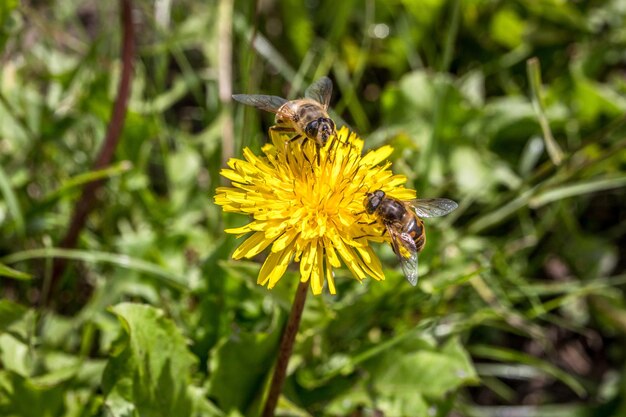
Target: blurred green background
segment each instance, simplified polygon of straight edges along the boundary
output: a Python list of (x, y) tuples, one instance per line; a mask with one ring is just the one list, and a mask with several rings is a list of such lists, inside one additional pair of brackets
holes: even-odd
[[(626, 282), (626, 6), (623, 1), (495, 0), (242, 1), (134, 0), (135, 52), (131, 95), (122, 135), (111, 167), (103, 171), (91, 168), (105, 136), (120, 77), (120, 7), (117, 2), (3, 0), (0, 11), (0, 416), (256, 416), (259, 410), (298, 276), (292, 269), (272, 292), (255, 284), (260, 262), (234, 262), (228, 258), (239, 241), (222, 230), (248, 221), (243, 215), (224, 215), (212, 201), (223, 159), (240, 155), (244, 145), (259, 151), (274, 116), (230, 102), (231, 93), (263, 93), (297, 98), (312, 81), (326, 74), (334, 81), (333, 117), (362, 135), (368, 148), (392, 144), (393, 171), (404, 174), (421, 197), (445, 196), (460, 202), (460, 208), (449, 216), (428, 223), (428, 243), (420, 258), (420, 282), (416, 289), (407, 284), (388, 245), (377, 248), (385, 266), (386, 281), (357, 283), (346, 270), (337, 271), (337, 294), (308, 299), (278, 414), (297, 416), (626, 416), (626, 305), (623, 294)], [(83, 185), (107, 178), (75, 249), (59, 248)], [(65, 274), (53, 280), (55, 258), (67, 259)]]

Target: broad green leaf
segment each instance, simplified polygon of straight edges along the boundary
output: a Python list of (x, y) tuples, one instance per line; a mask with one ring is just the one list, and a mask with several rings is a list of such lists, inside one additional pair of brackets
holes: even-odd
[(103, 389), (105, 396), (105, 406), (113, 416), (133, 415), (151, 417), (187, 416), (192, 414), (194, 406), (191, 392), (191, 373), (196, 363), (195, 357), (188, 350), (186, 340), (172, 321), (165, 317), (161, 310), (145, 305), (122, 303), (113, 307), (111, 311), (118, 316), (123, 328), (121, 337), (113, 348), (112, 355), (103, 375)]
[(275, 326), (269, 333), (246, 333), (242, 332), (231, 335), (228, 339), (224, 339), (219, 343), (209, 364), (210, 374), (208, 389), (208, 394), (210, 398), (214, 399), (218, 406), (227, 412), (236, 409), (245, 414), (263, 394), (266, 379), (275, 362), (277, 355), (278, 344), (281, 334), (279, 330), (282, 326)]
[(0, 300), (0, 333), (4, 332), (14, 323), (20, 320), (27, 314), (28, 310), (26, 307), (8, 300)]
[(523, 37), (526, 25), (526, 21), (517, 14), (513, 8), (503, 8), (495, 14), (491, 21), (491, 25), (490, 29), (493, 39), (504, 46), (510, 48), (518, 47), (523, 41)]
[(0, 365), (5, 369), (25, 377), (30, 375), (32, 367), (32, 353), (27, 344), (23, 341), (19, 340), (11, 334), (6, 333), (4, 334), (0, 334)]
[(493, 167), (485, 165), (484, 160), (476, 150), (470, 147), (461, 146), (456, 148), (452, 151), (451, 164), (457, 183), (461, 191), (468, 194), (482, 194), (488, 191), (492, 183), (492, 173)]
[(431, 407), (422, 394), (416, 392), (411, 395), (394, 395), (386, 396), (376, 401), (376, 408), (380, 408), (384, 415), (395, 416), (406, 416), (410, 415), (423, 416), (429, 415), (432, 409)]
[(361, 408), (365, 406), (372, 408), (372, 401), (369, 396), (367, 387), (362, 383), (354, 384), (354, 385), (347, 392), (336, 395), (329, 403), (325, 405), (325, 411), (334, 415), (348, 415), (359, 407)]
[(30, 344), (35, 328), (35, 318), (34, 311), (8, 300), (0, 300), (0, 368), (9, 370), (26, 378), (31, 373), (33, 361), (33, 350)]
[(64, 394), (67, 388), (64, 384), (47, 385), (34, 383), (33, 381), (25, 377), (10, 371), (0, 371), (0, 415), (9, 417), (56, 417), (64, 414)]
[(477, 383), (478, 379), (470, 358), (458, 339), (454, 337), (439, 348), (425, 349), (416, 350), (411, 352), (404, 349), (393, 349), (385, 353), (372, 371), (372, 383), (378, 393), (386, 397), (411, 404), (413, 397), (417, 394), (436, 399), (443, 399), (445, 395), (464, 385)]
[(5, 332), (10, 334), (24, 343), (28, 344), (28, 339), (34, 334), (35, 328), (35, 311), (27, 308), (19, 304), (6, 300), (0, 300), (0, 334)]
[(576, 116), (583, 122), (589, 123), (606, 115), (617, 117), (623, 113), (626, 106), (626, 100), (623, 95), (619, 93), (609, 86), (587, 78), (584, 75), (576, 73), (574, 79), (574, 97), (577, 111)]
[(0, 52), (3, 52), (5, 44), (10, 35), (11, 30), (10, 26), (11, 14), (13, 10), (17, 8), (19, 4), (19, 0), (3, 0), (0, 4)]
[(19, 1), (17, 0), (4, 0), (0, 5), (0, 24), (4, 24), (10, 13), (19, 5)]

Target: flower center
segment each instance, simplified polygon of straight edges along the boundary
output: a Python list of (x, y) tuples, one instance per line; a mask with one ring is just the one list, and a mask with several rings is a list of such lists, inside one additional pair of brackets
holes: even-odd
[(339, 194), (327, 184), (313, 184), (306, 180), (301, 184), (297, 184), (294, 190), (296, 198), (296, 203), (300, 208), (296, 226), (300, 228), (302, 238), (307, 239), (319, 238), (327, 234), (327, 228), (334, 228), (337, 217), (342, 208), (343, 195)]

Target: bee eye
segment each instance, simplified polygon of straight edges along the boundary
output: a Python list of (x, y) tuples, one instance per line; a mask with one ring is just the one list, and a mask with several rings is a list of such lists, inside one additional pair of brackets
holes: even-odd
[(369, 195), (366, 199), (366, 210), (368, 214), (371, 214), (375, 212), (380, 203), (380, 199), (378, 198), (374, 195)]
[(314, 120), (307, 124), (305, 128), (305, 134), (310, 138), (315, 138), (317, 135), (319, 124), (317, 120)]

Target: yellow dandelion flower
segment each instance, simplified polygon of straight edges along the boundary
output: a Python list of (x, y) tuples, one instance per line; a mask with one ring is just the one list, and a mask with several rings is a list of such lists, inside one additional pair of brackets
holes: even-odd
[(313, 294), (321, 294), (326, 280), (330, 294), (336, 294), (333, 269), (340, 267), (342, 261), (359, 281), (369, 276), (377, 280), (384, 280), (381, 263), (369, 245), (370, 241), (384, 241), (382, 226), (364, 211), (366, 193), (381, 189), (389, 195), (402, 200), (415, 199), (415, 191), (404, 188), (405, 177), (391, 173), (389, 162), (384, 162), (392, 152), (391, 146), (385, 146), (362, 155), (363, 141), (355, 134), (344, 127), (320, 149), (312, 142), (287, 144), (288, 137), (271, 132), (272, 144), (267, 144), (262, 149), (264, 156), (256, 156), (247, 148), (243, 151), (245, 160), (232, 158), (228, 163), (229, 169), (223, 169), (220, 174), (232, 181), (232, 187), (219, 187), (214, 201), (226, 211), (251, 215), (252, 221), (244, 226), (225, 231), (240, 236), (251, 234), (234, 252), (233, 259), (252, 258), (270, 246), (270, 251), (259, 273), (258, 284), (273, 288), (282, 276), (291, 262), (299, 262), (302, 283), (309, 281)]

